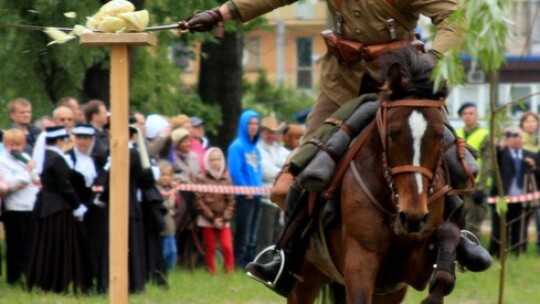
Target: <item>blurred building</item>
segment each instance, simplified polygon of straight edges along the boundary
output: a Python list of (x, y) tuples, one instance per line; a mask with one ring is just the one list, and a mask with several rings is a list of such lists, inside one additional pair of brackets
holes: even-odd
[[(244, 70), (246, 79), (253, 81), (257, 78), (259, 69), (265, 70), (269, 81), (304, 90), (317, 95), (321, 68), (320, 60), (326, 52), (326, 47), (320, 35), (321, 31), (329, 27), (326, 1), (316, 0), (304, 0), (289, 6), (280, 8), (264, 16), (268, 21), (269, 29), (247, 32), (244, 37), (245, 48), (243, 55)], [(540, 112), (540, 95), (536, 95), (540, 90), (540, 21), (536, 20), (540, 0), (515, 0), (510, 3), (511, 9), (508, 18), (515, 23), (509, 29), (512, 35), (507, 44), (507, 62), (500, 70), (498, 92), (499, 104), (523, 98), (523, 106), (511, 108), (513, 116), (518, 117), (524, 111)], [(464, 54), (462, 58), (467, 72), (467, 83), (453, 90), (448, 99), (448, 108), (452, 121), (459, 122), (456, 111), (463, 102), (470, 101), (477, 102), (481, 119), (486, 118), (488, 110), (489, 85), (485, 73), (471, 68), (470, 58)], [(198, 72), (198, 62), (190, 62), (191, 70), (183, 76), (185, 83), (195, 83)], [(421, 18), (419, 29), (429, 48), (429, 18)]]
[[(499, 75), (499, 83), (497, 91), (499, 104), (504, 104), (514, 101), (520, 100), (523, 104), (511, 107), (510, 113), (514, 119), (518, 119), (524, 111), (540, 112), (540, 23), (538, 16), (540, 0), (516, 0), (510, 2), (510, 13), (508, 18), (512, 23), (509, 28), (511, 35), (506, 44), (506, 59), (507, 63), (502, 66)], [(478, 108), (481, 119), (486, 119), (489, 111), (489, 86), (487, 76), (481, 71), (472, 69), (469, 56), (462, 56), (467, 72), (467, 84), (453, 90), (448, 100), (448, 108), (453, 117), (457, 118), (456, 111), (464, 101), (473, 101), (478, 103)]]

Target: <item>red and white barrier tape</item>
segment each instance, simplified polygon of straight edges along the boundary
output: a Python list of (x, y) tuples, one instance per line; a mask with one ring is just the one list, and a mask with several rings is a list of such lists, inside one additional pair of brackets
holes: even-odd
[[(239, 195), (256, 195), (269, 196), (270, 194), (271, 187), (260, 187), (238, 186), (221, 186), (217, 185), (195, 184), (178, 184), (174, 186), (175, 191), (176, 190), (192, 192), (213, 193), (219, 193)], [(540, 199), (540, 191), (537, 192), (529, 193), (517, 196), (509, 196), (505, 197), (506, 203), (518, 203), (525, 202), (537, 199)], [(487, 202), (492, 204), (497, 202), (498, 197), (488, 197)]]
[[(520, 195), (516, 196), (506, 196), (505, 199), (507, 203), (519, 203), (540, 199), (540, 191), (536, 191), (538, 192), (534, 192)], [(497, 203), (498, 197), (489, 197), (487, 200), (488, 203)]]
[(258, 195), (269, 196), (270, 194), (271, 187), (259, 187), (237, 186), (221, 186), (217, 185), (195, 184), (179, 184), (174, 186), (175, 191), (176, 190), (193, 192), (214, 193), (219, 193), (241, 195)]

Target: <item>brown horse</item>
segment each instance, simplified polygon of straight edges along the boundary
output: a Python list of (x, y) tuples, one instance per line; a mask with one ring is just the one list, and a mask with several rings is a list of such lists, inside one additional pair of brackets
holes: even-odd
[(445, 130), (444, 93), (434, 96), (429, 78), (432, 69), (425, 56), (408, 51), (400, 54), (392, 54), (383, 59), (389, 64), (386, 81), (380, 100), (381, 106), (375, 120), (363, 131), (352, 145), (342, 162), (348, 165), (341, 182), (340, 201), (341, 220), (334, 221), (323, 229), (318, 229), (324, 237), (325, 249), (321, 251), (320, 237), (312, 237), (301, 276), (303, 280), (297, 284), (288, 298), (288, 303), (313, 303), (320, 289), (329, 281), (344, 284), (347, 303), (400, 303), (405, 296), (407, 285), (422, 291), (430, 283), (430, 294), (422, 303), (443, 303), (443, 297), (452, 291), (454, 284), (454, 267), (455, 249), (460, 239), (458, 226), (444, 221), (444, 196), (449, 190), (443, 155), (445, 150), (443, 136)]

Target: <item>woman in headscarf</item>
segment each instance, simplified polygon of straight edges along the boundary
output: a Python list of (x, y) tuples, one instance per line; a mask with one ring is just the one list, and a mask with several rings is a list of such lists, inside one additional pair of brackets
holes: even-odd
[(80, 200), (88, 209), (84, 219), (85, 240), (84, 245), (90, 264), (90, 270), (92, 278), (96, 283), (96, 291), (102, 294), (107, 290), (108, 280), (108, 237), (108, 221), (106, 205), (93, 203), (98, 189), (100, 189), (98, 181), (105, 178), (98, 176), (105, 174), (104, 171), (99, 169), (93, 152), (94, 150), (96, 138), (96, 130), (91, 124), (77, 124), (72, 130), (71, 134), (74, 142), (74, 147), (66, 152), (73, 164), (72, 182), (75, 190), (78, 195)]
[[(213, 275), (216, 271), (215, 255), (216, 249), (216, 237), (219, 241), (224, 260), (224, 266), (226, 273), (233, 273), (235, 268), (232, 238), (230, 223), (233, 217), (234, 206), (235, 202), (232, 194), (216, 193), (196, 193), (196, 206), (199, 213), (197, 220), (197, 225), (202, 228), (202, 233), (205, 245), (205, 259), (208, 270)], [(204, 160), (207, 171), (204, 177), (200, 178), (198, 182), (202, 184), (221, 186), (228, 186), (233, 185), (226, 170), (226, 161), (223, 152), (218, 148), (212, 147), (205, 153)]]
[(68, 292), (71, 286), (74, 292), (87, 292), (91, 284), (87, 258), (83, 246), (83, 233), (81, 223), (87, 209), (77, 194), (71, 180), (73, 172), (73, 163), (64, 150), (69, 136), (64, 126), (46, 128), (46, 147), (43, 168), (41, 175), (42, 188), (39, 193), (34, 210), (34, 214), (37, 218), (33, 236), (33, 240), (28, 269), (27, 284), (30, 290), (35, 286), (47, 291), (61, 293)]

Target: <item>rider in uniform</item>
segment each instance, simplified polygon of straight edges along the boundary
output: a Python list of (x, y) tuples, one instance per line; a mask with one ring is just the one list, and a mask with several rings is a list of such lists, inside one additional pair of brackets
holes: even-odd
[[(332, 32), (326, 33), (333, 36), (334, 40), (329, 42), (328, 36), (325, 40), (329, 49), (322, 62), (321, 93), (307, 119), (307, 127), (303, 142), (309, 140), (317, 129), (324, 124), (325, 120), (341, 106), (359, 95), (378, 92), (383, 79), (378, 75), (379, 69), (373, 62), (373, 57), (368, 58), (358, 43), (364, 46), (377, 46), (393, 48), (404, 47), (415, 40), (414, 34), (420, 14), (429, 17), (435, 26), (435, 34), (431, 50), (424, 53), (434, 64), (436, 59), (452, 47), (459, 47), (462, 40), (461, 34), (457, 32), (457, 25), (451, 22), (448, 17), (458, 9), (457, 1), (453, 0), (436, 0), (430, 1), (420, 0), (398, 1), (386, 0), (360, 1), (326, 0), (333, 20)], [(183, 28), (192, 31), (210, 31), (215, 27), (222, 28), (225, 21), (232, 20), (247, 22), (280, 7), (294, 3), (296, 0), (231, 0), (217, 8), (196, 13), (180, 24)], [(275, 282), (270, 287), (282, 295), (287, 295), (293, 285), (279, 282), (295, 280), (294, 272), (299, 272), (307, 242), (301, 240), (302, 225), (298, 225), (298, 232), (288, 233), (286, 227), (283, 234), (291, 236), (286, 240), (280, 240), (282, 252), (288, 261), (284, 262), (279, 258), (267, 264), (251, 263), (245, 268), (251, 276), (264, 283)], [(302, 188), (295, 182), (290, 188), (287, 198), (286, 217), (289, 223), (292, 215), (302, 213), (294, 210), (306, 208), (297, 203), (302, 200)], [(485, 250), (479, 246), (475, 246), (472, 255), (483, 256)], [(345, 52), (330, 48), (336, 45), (336, 41), (340, 46), (344, 46)], [(289, 269), (279, 272), (282, 263)], [(346, 47), (351, 45), (356, 46), (351, 50)], [(276, 278), (278, 271), (283, 278)], [(484, 267), (472, 267), (467, 268), (479, 269)], [(478, 260), (473, 257), (467, 260)], [(483, 264), (490, 264), (490, 260)]]

